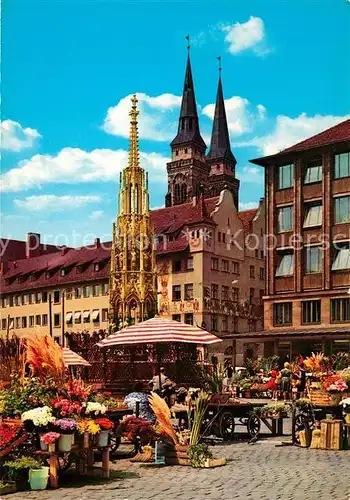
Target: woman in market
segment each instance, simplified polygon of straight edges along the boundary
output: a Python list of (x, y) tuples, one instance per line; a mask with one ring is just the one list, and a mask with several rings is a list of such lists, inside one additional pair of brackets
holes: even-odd
[(291, 381), (291, 375), (292, 373), (290, 369), (290, 364), (287, 362), (284, 363), (284, 368), (281, 370), (280, 375), (281, 379), (280, 377), (281, 392), (283, 393), (283, 397), (284, 401), (285, 402), (290, 399)]
[[(129, 409), (133, 411), (133, 414), (149, 421), (154, 422), (155, 420), (155, 416), (150, 406), (148, 398), (148, 394), (144, 390), (142, 382), (137, 382), (134, 386), (133, 391), (124, 398), (124, 403)], [(137, 413), (137, 405), (138, 407), (138, 416)]]
[(270, 377), (268, 381), (264, 386), (264, 390), (270, 391), (272, 395), (272, 399), (277, 401), (278, 397), (278, 387), (277, 383), (278, 371), (276, 370), (272, 370), (270, 374)]

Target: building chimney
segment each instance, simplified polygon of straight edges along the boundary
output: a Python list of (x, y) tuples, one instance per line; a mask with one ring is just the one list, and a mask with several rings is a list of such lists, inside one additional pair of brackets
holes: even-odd
[(95, 238), (94, 241), (94, 245), (96, 248), (100, 248), (101, 244), (100, 243), (100, 238)]
[(192, 198), (192, 206), (196, 206), (197, 204), (197, 198), (198, 197), (194, 196)]
[(66, 247), (65, 245), (61, 247), (61, 255), (63, 256), (67, 254), (68, 250), (67, 245)]
[(32, 257), (39, 256), (41, 252), (40, 235), (39, 233), (27, 233), (26, 252), (26, 258), (30, 258)]
[(9, 269), (9, 263), (7, 260), (6, 262), (2, 261), (0, 263), (0, 275), (4, 275)]

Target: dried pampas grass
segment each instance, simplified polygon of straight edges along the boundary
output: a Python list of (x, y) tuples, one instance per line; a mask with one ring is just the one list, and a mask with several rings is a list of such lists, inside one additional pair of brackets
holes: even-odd
[(49, 376), (58, 381), (63, 381), (65, 376), (65, 368), (62, 349), (51, 337), (35, 334), (25, 339), (26, 353), (26, 364), (29, 365), (32, 375), (44, 379)]
[(168, 437), (174, 444), (178, 444), (178, 440), (174, 429), (171, 423), (171, 413), (169, 408), (165, 401), (156, 393), (152, 392), (149, 398), (150, 405), (156, 416), (159, 428), (159, 432), (164, 435)]

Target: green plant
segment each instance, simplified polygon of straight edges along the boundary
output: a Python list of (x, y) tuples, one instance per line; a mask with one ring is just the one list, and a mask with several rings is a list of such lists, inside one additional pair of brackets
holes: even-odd
[(195, 444), (190, 446), (188, 454), (190, 459), (190, 463), (192, 467), (204, 467), (205, 463), (206, 460), (212, 458), (212, 454), (209, 449), (207, 444), (202, 443), (200, 444)]
[(305, 407), (312, 404), (311, 400), (309, 398), (303, 397), (305, 398), (301, 398), (295, 401), (295, 405), (298, 407), (304, 408)]
[(200, 435), (200, 431), (203, 421), (205, 413), (208, 407), (209, 399), (209, 395), (201, 391), (198, 396), (195, 402), (194, 416), (193, 421), (191, 432), (190, 441), (190, 445), (194, 445), (198, 444)]
[(269, 404), (262, 407), (261, 408), (261, 414), (283, 415), (288, 415), (289, 411), (289, 407), (282, 403), (277, 403), (273, 404)]
[(349, 365), (350, 367), (350, 354), (346, 352), (340, 352), (338, 353), (333, 355), (331, 359), (332, 361), (332, 366), (334, 371), (340, 371), (346, 369)]
[(259, 357), (257, 361), (257, 368), (267, 374), (271, 372), (271, 370), (278, 368), (280, 359), (279, 356), (274, 356), (270, 357)]
[(247, 378), (243, 379), (241, 379), (239, 383), (239, 388), (240, 386), (241, 390), (246, 391), (250, 390), (253, 384), (252, 380)]
[(252, 376), (256, 373), (257, 369), (257, 359), (247, 358), (244, 364), (247, 370), (248, 375)]
[(223, 388), (224, 371), (222, 365), (219, 363), (214, 366), (211, 371), (211, 367), (204, 366), (202, 370), (201, 376), (203, 380), (203, 384), (205, 388), (212, 393), (221, 393)]
[(27, 471), (35, 469), (39, 469), (42, 467), (40, 462), (31, 457), (23, 456), (13, 461), (8, 461), (4, 464), (8, 471), (8, 475), (9, 479), (14, 480), (19, 476), (22, 471)]

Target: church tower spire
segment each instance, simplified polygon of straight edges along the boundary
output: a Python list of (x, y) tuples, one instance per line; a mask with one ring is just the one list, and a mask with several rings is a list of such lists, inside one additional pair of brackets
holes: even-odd
[(135, 95), (131, 99), (132, 104), (130, 114), (130, 137), (128, 163), (120, 174), (120, 184), (117, 222), (113, 224), (113, 234), (110, 271), (110, 321), (118, 326), (143, 321), (155, 314), (156, 294), (155, 258), (153, 247), (153, 230), (150, 219), (149, 208), (148, 180), (147, 175), (140, 164), (138, 140), (138, 127), (137, 118), (139, 113), (137, 107), (137, 99)]
[(227, 188), (232, 192), (236, 208), (238, 209), (238, 200), (239, 180), (235, 178), (235, 168), (237, 162), (231, 150), (223, 91), (221, 73), (221, 58), (218, 58), (219, 62), (219, 76), (214, 117), (210, 147), (207, 157), (207, 161), (211, 168), (209, 179), (209, 192), (211, 196), (215, 196), (219, 194), (222, 189)]
[[(206, 185), (209, 174), (210, 168), (205, 160), (205, 155), (206, 145), (200, 133), (192, 71), (188, 44), (188, 52), (183, 92), (177, 134), (171, 143), (172, 155), (172, 161), (167, 164), (168, 180), (168, 192), (165, 199), (166, 206), (170, 206), (185, 203), (191, 200), (194, 195), (198, 194), (199, 185)], [(185, 37), (188, 41), (190, 37)]]
[(178, 131), (176, 136), (171, 143), (172, 148), (177, 146), (194, 143), (200, 148), (206, 150), (206, 145), (200, 134), (194, 86), (191, 67), (190, 54), (188, 53), (183, 92), (178, 127)]

